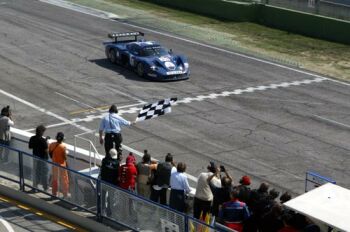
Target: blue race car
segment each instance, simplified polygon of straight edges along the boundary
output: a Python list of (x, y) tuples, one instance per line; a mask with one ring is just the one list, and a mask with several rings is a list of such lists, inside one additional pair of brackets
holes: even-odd
[(104, 42), (106, 56), (110, 61), (112, 63), (118, 64), (136, 71), (139, 77), (145, 77), (153, 80), (162, 81), (181, 80), (189, 78), (190, 71), (189, 70), (189, 65), (186, 57), (173, 54), (172, 50), (167, 50), (158, 43), (153, 41), (138, 40), (138, 36), (144, 36), (143, 32), (128, 32), (124, 33), (111, 33), (107, 36), (115, 41), (110, 42)]

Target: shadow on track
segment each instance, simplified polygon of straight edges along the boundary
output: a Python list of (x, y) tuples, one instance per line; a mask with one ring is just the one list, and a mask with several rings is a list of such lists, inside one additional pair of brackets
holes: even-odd
[(143, 78), (138, 77), (130, 68), (120, 66), (120, 65), (110, 63), (110, 61), (109, 60), (104, 58), (105, 59), (93, 59), (88, 61), (101, 67), (114, 71), (118, 74), (123, 76), (127, 79), (136, 81), (145, 82), (150, 82), (150, 80)]

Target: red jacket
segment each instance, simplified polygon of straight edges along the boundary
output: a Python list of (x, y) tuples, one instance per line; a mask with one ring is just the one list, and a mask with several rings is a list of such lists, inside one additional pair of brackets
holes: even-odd
[(137, 170), (134, 164), (132, 163), (127, 163), (129, 164), (125, 164), (119, 167), (118, 178), (119, 176), (119, 186), (124, 189), (130, 190), (134, 190), (135, 188), (136, 179), (137, 175)]

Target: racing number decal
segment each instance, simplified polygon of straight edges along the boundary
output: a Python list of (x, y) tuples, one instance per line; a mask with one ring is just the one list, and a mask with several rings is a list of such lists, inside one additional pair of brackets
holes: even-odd
[(131, 54), (129, 60), (131, 66), (134, 66), (135, 64), (134, 58)]

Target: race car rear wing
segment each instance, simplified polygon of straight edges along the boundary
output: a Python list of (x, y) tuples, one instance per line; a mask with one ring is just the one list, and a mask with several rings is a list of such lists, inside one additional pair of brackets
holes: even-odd
[(140, 36), (144, 36), (144, 33), (140, 32), (129, 32), (119, 33), (113, 32), (108, 34), (108, 37), (115, 40), (115, 42), (118, 42), (118, 38), (122, 38), (129, 37), (127, 38), (133, 37), (133, 39), (128, 39), (128, 41), (137, 41), (137, 37)]

